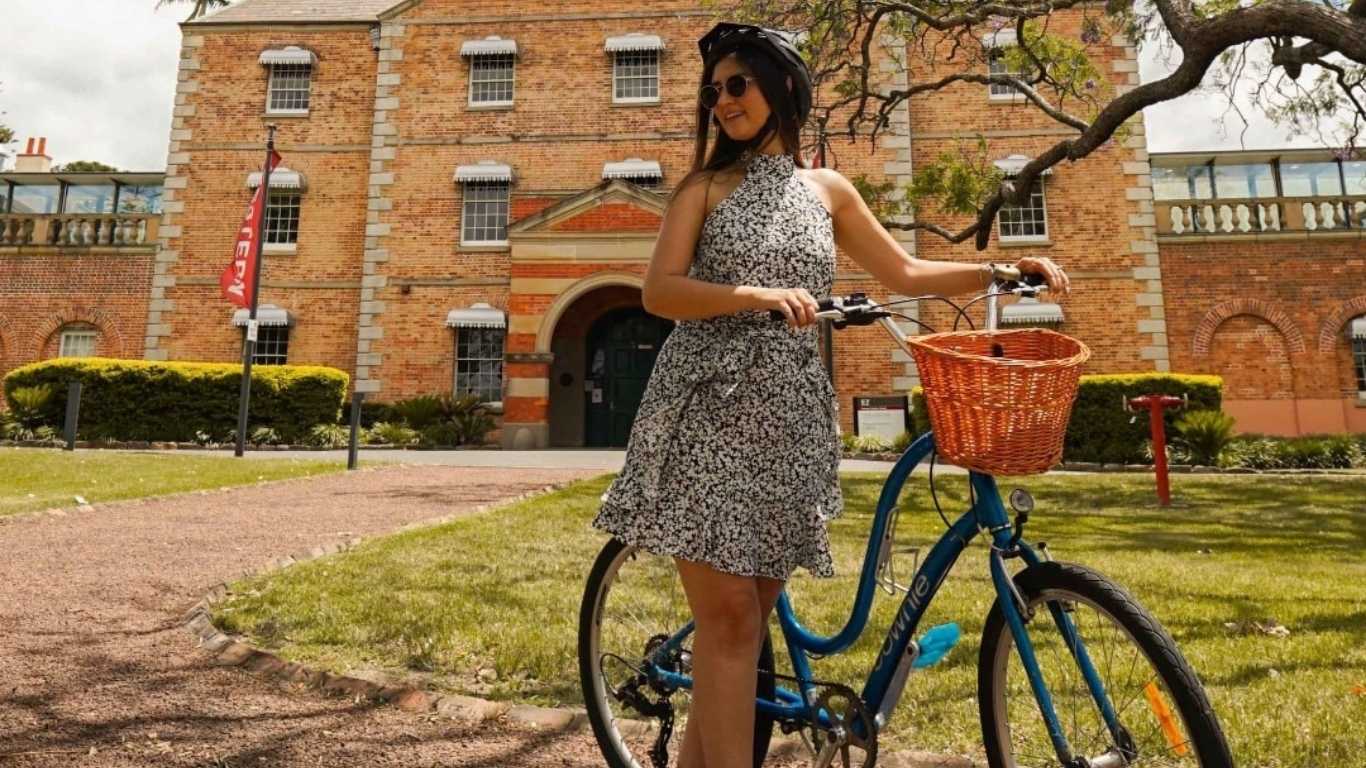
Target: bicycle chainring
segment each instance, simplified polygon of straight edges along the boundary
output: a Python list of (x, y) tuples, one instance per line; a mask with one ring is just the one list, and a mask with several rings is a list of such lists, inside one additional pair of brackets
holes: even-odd
[(835, 683), (825, 683), (816, 705), (818, 709), (826, 711), (832, 726), (819, 734), (818, 753), (814, 764), (815, 768), (827, 768), (834, 765), (840, 768), (875, 768), (878, 748), (877, 727), (873, 715), (856, 692), (847, 686)]

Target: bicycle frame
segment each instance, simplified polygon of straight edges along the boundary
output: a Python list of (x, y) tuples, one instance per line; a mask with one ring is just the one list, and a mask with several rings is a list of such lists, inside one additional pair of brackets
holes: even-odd
[[(1011, 543), (1013, 529), (992, 475), (969, 472), (975, 502), (932, 547), (913, 579), (859, 696), (869, 711), (878, 713), (878, 726), (883, 726), (900, 697), (900, 690), (890, 693), (894, 676), (907, 674), (919, 650), (912, 640), (920, 621), (963, 550), (980, 533), (988, 534), (992, 541), (991, 574), (995, 590), (1059, 760), (1065, 765), (1074, 759), (1041, 674), (1019, 609), (1022, 605), (1004, 565), (1002, 553), (1016, 549), (1030, 566), (1042, 560), (1025, 542)], [(934, 449), (932, 433), (916, 439), (892, 468), (880, 494), (851, 615), (842, 629), (832, 636), (820, 636), (801, 625), (785, 590), (776, 604), (778, 618), (800, 691), (777, 686), (774, 700), (756, 698), (756, 708), (778, 719), (829, 726), (828, 713), (815, 711), (816, 692), (808, 654), (831, 655), (851, 647), (866, 627), (875, 594), (879, 549), (898, 498), (910, 474)], [(1059, 606), (1049, 603), (1049, 612), (1062, 633), (1114, 738), (1123, 732), (1105, 689), (1069, 617)], [(694, 630), (691, 620), (646, 659), (647, 668), (665, 684), (691, 689), (692, 679), (657, 666)]]

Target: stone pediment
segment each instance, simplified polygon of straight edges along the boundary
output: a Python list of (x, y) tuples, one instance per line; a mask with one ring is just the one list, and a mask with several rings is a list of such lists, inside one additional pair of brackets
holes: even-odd
[(624, 180), (612, 179), (572, 196), (510, 224), (508, 228), (509, 240), (547, 236), (561, 237), (578, 235), (637, 234), (652, 236), (657, 234), (667, 202), (666, 196), (646, 189)]

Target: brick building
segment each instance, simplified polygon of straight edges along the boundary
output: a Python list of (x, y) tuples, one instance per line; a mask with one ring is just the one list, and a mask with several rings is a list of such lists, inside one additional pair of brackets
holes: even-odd
[[(716, 19), (683, 0), (573, 0), (547, 7), (497, 0), (247, 0), (185, 27), (161, 217), (138, 225), (145, 240), (116, 252), (62, 238), (0, 237), (0, 368), (59, 353), (63, 333), (83, 329), (98, 353), (180, 360), (232, 360), (240, 357), (241, 319), (218, 295), (217, 276), (226, 261), (237, 217), (258, 179), (266, 123), (275, 123), (286, 168), (273, 177), (262, 294), (265, 362), (320, 363), (350, 371), (357, 389), (380, 401), (433, 392), (475, 391), (500, 404), (505, 446), (621, 445), (667, 324), (642, 312), (639, 290), (669, 191), (691, 165), (698, 64), (695, 41)], [(1046, 176), (1027, 204), (1004, 213), (986, 252), (905, 231), (893, 233), (908, 251), (924, 258), (1009, 261), (1026, 254), (1046, 254), (1070, 269), (1076, 291), (1065, 307), (1046, 304), (1009, 307), (1010, 321), (1051, 323), (1093, 345), (1095, 372), (1158, 370), (1213, 371), (1230, 378), (1230, 406), (1248, 428), (1281, 433), (1366, 428), (1357, 401), (1366, 351), (1349, 337), (1366, 305), (1348, 279), (1362, 259), (1362, 189), (1347, 185), (1354, 166), (1338, 164), (1342, 189), (1262, 199), (1172, 198), (1168, 176), (1158, 176), (1163, 199), (1156, 202), (1142, 119), (1133, 119), (1124, 138)], [(1058, 127), (1008, 90), (965, 84), (916, 98), (897, 112), (877, 146), (835, 140), (832, 163), (846, 175), (906, 184), (916, 166), (983, 136), (998, 167), (1015, 168), (1059, 137)], [(914, 367), (876, 328), (834, 333), (829, 345), (844, 428), (849, 429), (854, 396), (902, 393), (915, 383)], [(1136, 49), (1116, 37), (1088, 45), (1115, 91), (1138, 84)], [(927, 60), (889, 45), (876, 63), (885, 88), (936, 75)], [(63, 214), (29, 212), (13, 191), (45, 182), (30, 176), (10, 180), (1, 232), (24, 233)], [(835, 291), (887, 294), (841, 253)], [(1280, 231), (1241, 227), (1247, 204), (1278, 206)], [(1163, 168), (1220, 167), (1233, 159), (1160, 157)], [(1304, 202), (1336, 208), (1331, 227), (1292, 212)], [(984, 53), (1011, 45), (1008, 29), (983, 38), (983, 72), (999, 64)], [(1258, 272), (1239, 286), (1231, 278), (1255, 252)], [(1052, 27), (1080, 35), (1080, 17), (1060, 15)], [(947, 314), (927, 306), (919, 318), (942, 329)], [(1295, 279), (1272, 283), (1276, 265)], [(82, 180), (48, 179), (64, 191)]]

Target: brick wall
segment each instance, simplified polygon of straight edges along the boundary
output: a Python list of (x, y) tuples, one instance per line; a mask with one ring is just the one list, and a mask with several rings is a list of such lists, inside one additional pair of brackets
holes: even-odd
[[(1366, 252), (1359, 238), (1342, 239), (1322, 234), (1314, 237), (1276, 238), (1241, 237), (1222, 240), (1164, 239), (1161, 245), (1163, 282), (1181, 288), (1167, 291), (1167, 308), (1173, 361), (1178, 370), (1217, 374), (1226, 378), (1226, 399), (1234, 401), (1233, 409), (1243, 416), (1242, 429), (1294, 433), (1350, 429), (1366, 431), (1366, 410), (1356, 407), (1357, 387), (1346, 329), (1352, 318), (1366, 315), (1366, 290), (1361, 289), (1358, 277), (1366, 263)], [(1254, 412), (1259, 409), (1274, 414), (1264, 419)]]
[(143, 353), (141, 332), (147, 313), (147, 291), (151, 284), (152, 254), (146, 249), (133, 250), (65, 251), (54, 248), (35, 248), (24, 253), (0, 254), (0, 376), (23, 364), (57, 356), (62, 329), (82, 326), (97, 331), (96, 355), (112, 357), (140, 357)]

